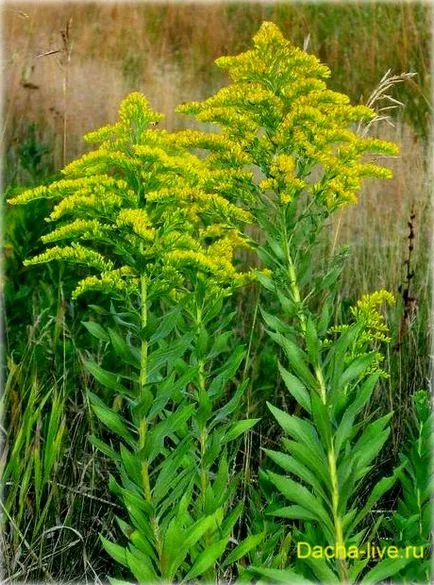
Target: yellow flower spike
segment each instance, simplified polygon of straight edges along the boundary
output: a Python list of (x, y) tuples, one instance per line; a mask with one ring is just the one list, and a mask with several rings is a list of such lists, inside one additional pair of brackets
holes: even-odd
[[(319, 197), (318, 202), (331, 210), (356, 202), (362, 179), (369, 176), (384, 179), (390, 178), (391, 171), (361, 160), (363, 155), (371, 153), (395, 156), (398, 151), (396, 145), (376, 139), (359, 137), (353, 129), (354, 124), (375, 119), (376, 113), (365, 105), (351, 106), (348, 96), (328, 89), (325, 82), (331, 71), (314, 56), (307, 54), (287, 41), (274, 23), (264, 22), (253, 39), (253, 48), (237, 56), (223, 57), (217, 60), (217, 65), (228, 70), (233, 83), (202, 103), (185, 104), (179, 110), (194, 115), (201, 121), (214, 123), (221, 128), (225, 139), (243, 150), (261, 170), (263, 176), (258, 181), (260, 191), (278, 191), (282, 203), (286, 204), (303, 191), (314, 197)], [(283, 154), (295, 158), (295, 170), (276, 167), (276, 157)], [(220, 149), (210, 147), (208, 160), (215, 166), (227, 164)], [(255, 202), (244, 199), (248, 206)], [(326, 185), (329, 180), (334, 180), (331, 186)], [(194, 147), (195, 138), (189, 146)]]
[(24, 265), (29, 266), (49, 262), (54, 260), (70, 262), (76, 264), (82, 264), (102, 271), (113, 270), (113, 263), (101, 254), (95, 251), (76, 243), (72, 243), (71, 246), (63, 247), (56, 246), (47, 250), (44, 252), (29, 260), (25, 260)]
[(120, 227), (128, 226), (132, 228), (134, 233), (147, 242), (152, 242), (155, 237), (156, 230), (151, 227), (151, 223), (148, 215), (146, 211), (141, 209), (129, 209), (127, 208), (120, 211), (116, 219), (116, 224)]
[(72, 162), (63, 169), (62, 173), (68, 176), (87, 176), (116, 169), (120, 169), (127, 172), (132, 173), (140, 169), (141, 161), (134, 159), (121, 151), (108, 151), (99, 150), (82, 155), (78, 160)]
[(362, 321), (366, 324), (367, 330), (365, 341), (380, 341), (389, 342), (391, 338), (387, 335), (389, 330), (384, 315), (377, 309), (382, 305), (393, 305), (395, 302), (395, 296), (387, 290), (382, 289), (372, 293), (366, 294), (357, 302), (356, 306), (351, 308), (351, 312), (358, 323)]
[(75, 238), (79, 236), (84, 239), (103, 239), (107, 237), (113, 229), (111, 226), (102, 224), (101, 222), (95, 219), (92, 220), (78, 219), (69, 224), (59, 227), (52, 232), (41, 237), (41, 240), (45, 243), (50, 243), (61, 240)]
[(96, 291), (105, 293), (109, 295), (114, 295), (117, 293), (122, 296), (126, 296), (139, 293), (139, 280), (136, 274), (130, 268), (125, 266), (118, 269), (103, 272), (100, 277), (92, 276), (82, 279), (77, 285), (72, 294), (73, 299), (76, 299), (80, 296), (88, 292), (92, 292)]
[(55, 221), (67, 214), (73, 214), (79, 211), (89, 210), (89, 212), (93, 212), (100, 213), (105, 211), (107, 213), (112, 212), (122, 206), (123, 201), (122, 197), (113, 193), (103, 193), (102, 197), (97, 193), (87, 193), (79, 190), (77, 193), (62, 200), (53, 210), (49, 217), (49, 221)]
[(114, 179), (105, 174), (99, 174), (91, 177), (83, 177), (79, 179), (63, 179), (55, 182), (47, 186), (41, 186), (31, 189), (26, 190), (15, 197), (8, 200), (8, 203), (12, 205), (22, 205), (38, 199), (54, 199), (64, 197), (78, 189), (76, 188), (84, 189), (99, 185), (113, 186), (116, 183)]

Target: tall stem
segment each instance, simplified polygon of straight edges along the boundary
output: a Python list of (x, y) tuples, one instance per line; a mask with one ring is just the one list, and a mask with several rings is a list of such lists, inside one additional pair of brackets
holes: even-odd
[[(302, 332), (305, 336), (307, 327), (306, 318), (300, 306), (301, 302), (301, 294), (298, 284), (296, 272), (289, 245), (289, 237), (285, 217), (285, 212), (284, 209), (281, 218), (283, 231), (284, 249), (287, 266), (289, 285), (294, 302), (298, 305), (297, 315), (299, 319)], [(319, 365), (315, 365), (315, 375), (319, 385), (320, 395), (323, 403), (326, 404), (326, 386), (322, 371)]]
[(141, 281), (141, 345), (140, 372), (139, 383), (140, 387), (139, 392), (140, 399), (143, 399), (145, 387), (147, 383), (147, 373), (148, 351), (148, 343), (143, 334), (147, 324), (147, 278), (142, 274)]
[[(205, 456), (208, 443), (208, 432), (205, 420), (201, 426), (199, 439), (200, 449), (200, 477), (201, 493), (202, 513), (205, 514), (206, 498), (206, 493), (208, 489), (209, 481), (209, 471), (204, 461)], [(198, 361), (198, 382), (199, 408), (201, 400), (205, 398), (207, 390), (206, 389), (205, 360), (201, 357)], [(202, 318), (202, 308), (196, 305), (196, 313), (195, 317), (197, 330), (199, 334), (203, 325)], [(204, 578), (210, 583), (215, 581), (216, 575), (215, 566), (208, 569), (204, 574)], [(211, 542), (209, 530), (204, 534), (204, 543), (206, 548), (210, 547)]]
[[(335, 532), (335, 542), (340, 580), (345, 584), (348, 580), (348, 575), (344, 552), (343, 522), (341, 517), (338, 512), (340, 495), (337, 471), (337, 459), (334, 448), (334, 443), (332, 438), (327, 455), (329, 473), (332, 489), (332, 507), (333, 521)], [(285, 256), (286, 260), (289, 285), (293, 299), (298, 307), (297, 313), (300, 323), (302, 334), (306, 335), (307, 327), (306, 318), (300, 306), (301, 302), (301, 295), (294, 263), (289, 244), (289, 237), (285, 215), (285, 211), (283, 208), (281, 216)], [(322, 370), (319, 364), (314, 366), (316, 378), (318, 382), (320, 395), (323, 404), (327, 405), (327, 399), (326, 386)]]
[[(141, 340), (140, 363), (139, 386), (139, 399), (141, 403), (145, 396), (148, 374), (148, 343), (145, 337), (145, 330), (147, 323), (147, 277), (143, 274), (140, 279), (141, 291)], [(152, 506), (153, 502), (149, 472), (149, 461), (143, 460), (141, 468), (143, 487), (146, 502)], [(150, 520), (160, 564), (160, 568), (163, 574), (164, 570), (162, 560), (162, 546), (159, 529), (158, 520), (154, 513)], [(148, 427), (148, 422), (144, 416), (139, 425), (139, 446), (142, 450), (145, 445)]]

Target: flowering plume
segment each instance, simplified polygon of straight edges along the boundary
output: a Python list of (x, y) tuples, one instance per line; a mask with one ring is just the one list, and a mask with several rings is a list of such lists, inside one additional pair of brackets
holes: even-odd
[[(227, 71), (234, 82), (203, 102), (193, 102), (179, 106), (178, 111), (195, 116), (201, 122), (213, 123), (221, 128), (221, 133), (205, 146), (212, 152), (213, 159), (224, 165), (230, 156), (242, 164), (254, 161), (266, 178), (259, 185), (260, 189), (274, 191), (285, 205), (306, 192), (329, 211), (355, 202), (364, 177), (391, 178), (391, 171), (383, 166), (361, 160), (365, 154), (396, 155), (398, 150), (396, 145), (386, 141), (358, 136), (352, 128), (355, 124), (372, 120), (377, 114), (367, 106), (351, 106), (346, 95), (329, 90), (326, 83), (331, 71), (315, 57), (290, 44), (274, 23), (265, 22), (253, 39), (253, 48), (239, 55), (218, 58), (216, 64)], [(194, 148), (200, 141), (199, 136), (181, 132), (178, 140), (184, 144), (189, 140)]]
[(204, 274), (220, 289), (244, 283), (253, 274), (238, 273), (233, 263), (234, 249), (248, 244), (238, 229), (242, 224), (251, 221), (250, 214), (230, 201), (240, 190), (239, 184), (247, 177), (245, 171), (224, 174), (173, 141), (168, 133), (148, 127), (162, 116), (152, 111), (145, 97), (138, 93), (131, 93), (121, 104), (118, 122), (91, 133), (85, 137), (88, 142), (99, 143), (99, 147), (67, 165), (63, 171), (64, 178), (49, 185), (25, 191), (8, 202), (12, 204), (25, 204), (40, 198), (53, 199), (55, 205), (47, 221), (55, 223), (57, 227), (42, 238), (45, 243), (72, 242), (62, 246), (57, 245), (28, 261), (27, 265), (59, 260), (86, 266), (98, 272), (80, 280), (74, 292), (75, 297), (92, 289), (120, 296), (139, 294), (139, 279), (145, 274), (149, 284), (149, 294), (186, 287), (188, 279)]

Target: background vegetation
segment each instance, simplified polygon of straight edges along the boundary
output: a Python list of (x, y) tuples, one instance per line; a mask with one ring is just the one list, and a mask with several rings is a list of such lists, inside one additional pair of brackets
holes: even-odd
[[(133, 89), (145, 92), (154, 108), (167, 114), (162, 126), (175, 130), (193, 123), (174, 113), (175, 104), (205, 97), (227, 81), (212, 63), (217, 56), (243, 51), (263, 20), (275, 21), (286, 37), (319, 56), (332, 70), (331, 88), (349, 94), (353, 103), (366, 103), (386, 71), (418, 73), (415, 77), (394, 86), (388, 94), (405, 105), (391, 112), (395, 126), (380, 125), (377, 133), (400, 144), (402, 153), (393, 163), (395, 178), (386, 184), (365, 187), (358, 206), (342, 210), (330, 222), (318, 263), (342, 242), (349, 243), (352, 252), (340, 285), (340, 305), (343, 318), (350, 305), (365, 292), (384, 287), (402, 299), (390, 316), (395, 334), (385, 366), (392, 374), (377, 390), (373, 409), (384, 413), (393, 408), (392, 439), (381, 464), (390, 467), (396, 462), (399, 446), (408, 426), (412, 392), (428, 386), (431, 326), (429, 257), (431, 212), (427, 141), (430, 119), (430, 65), (429, 61), (431, 8), (425, 3), (384, 4), (200, 4), (195, 6), (178, 4), (7, 4), (3, 6), (4, 46), (6, 56), (5, 99), (2, 134), (5, 155), (4, 190), (7, 195), (51, 179), (64, 164), (86, 150), (82, 134), (115, 119), (120, 100)], [(5, 210), (5, 376), (3, 441), (14, 448), (3, 452), (3, 464), (8, 460), (7, 482), (13, 486), (3, 504), (5, 565), (6, 580), (71, 580), (100, 582), (112, 571), (110, 558), (102, 553), (98, 533), (110, 534), (117, 505), (106, 486), (111, 463), (96, 453), (86, 436), (98, 425), (87, 398), (94, 384), (81, 364), (90, 350), (101, 359), (114, 360), (96, 340), (89, 349), (89, 338), (80, 321), (87, 321), (85, 304), (71, 302), (71, 286), (59, 266), (25, 269), (21, 262), (41, 249), (39, 238), (46, 230), (47, 205), (42, 202), (37, 208)], [(249, 458), (262, 444), (270, 426), (261, 407), (268, 400), (281, 405), (283, 393), (281, 380), (269, 376), (276, 371), (273, 346), (255, 352), (264, 333), (256, 321), (258, 290), (254, 285), (235, 299), (243, 320), (237, 324), (244, 337), (252, 340), (249, 369), (256, 382), (249, 390), (249, 411), (265, 417), (253, 432), (244, 452), (244, 478), (250, 477)], [(384, 504), (387, 509), (400, 497), (398, 487)], [(39, 474), (42, 493), (32, 486), (34, 474)], [(385, 98), (378, 107), (396, 104)]]

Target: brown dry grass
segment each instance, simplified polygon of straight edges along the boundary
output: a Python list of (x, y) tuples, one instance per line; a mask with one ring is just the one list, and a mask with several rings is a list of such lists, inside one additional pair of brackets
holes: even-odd
[[(3, 7), (6, 94), (3, 132), (7, 148), (23, 141), (30, 122), (37, 122), (40, 127), (39, 138), (53, 146), (51, 158), (46, 161), (55, 169), (60, 168), (63, 156), (60, 152), (64, 137), (64, 119), (67, 115), (67, 161), (75, 157), (84, 149), (81, 137), (86, 132), (114, 119), (120, 100), (132, 90), (144, 91), (156, 109), (166, 114), (166, 127), (175, 128), (185, 125), (186, 121), (173, 115), (174, 106), (180, 102), (202, 97), (223, 83), (223, 77), (212, 65), (217, 56), (244, 50), (263, 19), (275, 20), (287, 37), (300, 46), (309, 35), (309, 49), (330, 65), (334, 73), (332, 86), (350, 95), (354, 101), (365, 100), (389, 67), (396, 73), (412, 70), (419, 75), (401, 88), (409, 117), (420, 135), (424, 133), (427, 112), (431, 10), (428, 6), (405, 2), (394, 5), (355, 3), (350, 5), (285, 3), (268, 4), (186, 3), (153, 4), (148, 2), (136, 3), (19, 3), (7, 2)], [(66, 63), (60, 31), (71, 21), (71, 60)], [(64, 94), (65, 76), (68, 80), (66, 98)]]

